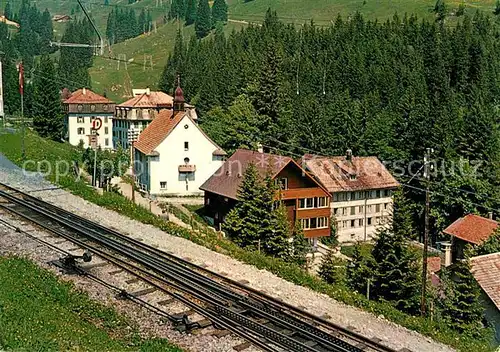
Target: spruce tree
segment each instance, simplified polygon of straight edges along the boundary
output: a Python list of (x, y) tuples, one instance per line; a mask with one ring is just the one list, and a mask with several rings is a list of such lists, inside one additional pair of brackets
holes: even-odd
[(281, 201), (278, 207), (272, 212), (271, 227), (264, 232), (262, 241), (264, 244), (265, 252), (270, 255), (279, 258), (286, 260), (289, 258), (291, 243), (291, 233), (286, 208)]
[(320, 278), (326, 282), (332, 284), (342, 283), (345, 279), (345, 269), (346, 265), (343, 261), (334, 255), (333, 251), (329, 250), (326, 255), (323, 256), (320, 268), (318, 273)]
[(311, 245), (308, 239), (305, 238), (303, 230), (299, 221), (297, 221), (292, 228), (290, 253), (288, 261), (302, 266), (306, 264), (306, 256), (311, 250)]
[(195, 30), (197, 38), (201, 39), (207, 36), (210, 32), (212, 28), (211, 10), (209, 5), (208, 0), (199, 0), (197, 10), (197, 14), (195, 24)]
[(495, 8), (493, 12), (496, 16), (500, 15), (500, 0), (497, 0)]
[(197, 7), (196, 0), (188, 0), (185, 18), (185, 25), (190, 25), (194, 23), (195, 23), (197, 16)]
[(257, 244), (260, 239), (263, 212), (261, 198), (261, 193), (263, 186), (256, 167), (252, 162), (245, 170), (241, 184), (238, 190), (237, 196), (238, 202), (234, 209), (229, 213), (223, 225), (223, 229), (234, 242), (243, 247), (257, 248)]
[(442, 276), (444, 288), (443, 292), (445, 296), (441, 303), (443, 316), (449, 325), (462, 332), (466, 331), (473, 334), (478, 333), (481, 327), (481, 322), (484, 315), (484, 309), (480, 302), (480, 289), (471, 272), (471, 267), (469, 258), (455, 262), (451, 269), (445, 269)]
[(374, 269), (374, 278), (373, 289), (374, 297), (392, 302), (399, 309), (409, 312), (416, 312), (418, 308), (420, 284), (420, 262), (409, 248), (403, 236), (394, 234), (391, 223), (387, 226), (380, 227), (377, 232), (377, 240), (372, 252), (373, 259), (375, 264)]
[(373, 267), (374, 265), (372, 256), (365, 256), (362, 254), (361, 247), (358, 242), (355, 246), (353, 255), (352, 260), (347, 267), (347, 282), (349, 287), (365, 296), (367, 292), (368, 281), (369, 279), (372, 286), (374, 277)]
[(63, 134), (63, 119), (60, 100), (59, 91), (56, 81), (56, 74), (53, 62), (48, 55), (43, 55), (37, 68), (37, 72), (43, 72), (43, 75), (36, 75), (33, 83), (34, 87), (34, 99), (35, 113), (33, 117), (33, 126), (39, 135), (46, 138), (50, 138), (54, 140), (60, 140)]
[(445, 19), (447, 10), (446, 5), (444, 0), (437, 0), (435, 4), (434, 11), (436, 13), (436, 17), (438, 21), (441, 21)]
[(394, 203), (393, 202), (392, 220), (394, 232), (398, 236), (400, 236), (404, 238), (417, 240), (417, 236), (414, 225), (412, 216), (416, 211), (415, 204), (409, 201), (406, 197), (402, 188), (396, 190), (393, 197)]
[(227, 4), (225, 0), (215, 0), (212, 7), (212, 22), (214, 26), (218, 22), (226, 23), (228, 18), (227, 14), (228, 8)]

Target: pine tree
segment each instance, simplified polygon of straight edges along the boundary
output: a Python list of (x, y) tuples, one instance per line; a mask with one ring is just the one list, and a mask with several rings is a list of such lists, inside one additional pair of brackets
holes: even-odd
[(493, 12), (494, 14), (498, 16), (499, 14), (500, 16), (500, 0), (497, 0), (496, 4), (495, 9)]
[(402, 188), (395, 191), (393, 198), (394, 202), (393, 206), (392, 219), (394, 232), (396, 236), (400, 236), (404, 238), (417, 240), (417, 235), (415, 232), (415, 226), (413, 222), (412, 215), (416, 212), (414, 203), (410, 202), (406, 197)]
[(368, 280), (373, 284), (374, 275), (373, 268), (374, 265), (372, 256), (364, 256), (362, 253), (360, 243), (356, 243), (351, 263), (347, 267), (347, 282), (350, 287), (354, 290), (362, 294), (366, 295), (367, 292)]
[(266, 253), (272, 256), (286, 260), (291, 258), (289, 258), (291, 243), (291, 233), (286, 208), (281, 201), (279, 205), (272, 213), (270, 227), (262, 233), (264, 236), (262, 240)]
[(405, 242), (404, 236), (394, 234), (391, 223), (387, 226), (380, 227), (377, 232), (377, 240), (372, 252), (373, 259), (375, 264), (374, 269), (374, 282), (373, 289), (374, 297), (392, 302), (398, 309), (410, 312), (416, 312), (418, 308), (418, 301), (420, 285), (420, 265), (414, 253), (410, 250)]
[(214, 26), (217, 22), (227, 23), (227, 14), (228, 8), (227, 4), (225, 0), (215, 0), (213, 5), (212, 8), (212, 21)]
[(183, 81), (184, 71), (184, 63), (186, 56), (185, 46), (184, 41), (180, 28), (177, 32), (173, 53), (169, 55), (167, 60), (167, 64), (164, 68), (159, 84), (160, 89), (168, 94), (173, 94), (174, 89), (178, 76), (180, 76), (182, 82)]
[(9, 0), (6, 3), (4, 10), (4, 16), (8, 19), (12, 20), (13, 18), (13, 13), (11, 5)]
[(172, 3), (169, 14), (169, 18), (173, 20), (179, 19), (180, 20), (184, 18), (186, 11), (186, 0), (173, 0)]
[(197, 9), (196, 0), (188, 0), (186, 12), (185, 17), (185, 25), (190, 25), (194, 23), (195, 23), (197, 16)]
[(437, 0), (434, 8), (434, 12), (436, 13), (437, 20), (440, 21), (444, 20), (446, 16), (446, 10), (447, 12), (445, 1), (443, 0)]
[(138, 35), (139, 35), (146, 32), (147, 31), (147, 27), (146, 22), (147, 22), (146, 13), (144, 9), (143, 8), (139, 15), (137, 23), (139, 31)]
[(42, 15), (41, 20), (41, 28), (40, 33), (41, 46), (40, 50), (41, 54), (48, 53), (55, 51), (51, 48), (50, 43), (53, 38), (53, 32), (52, 19), (49, 12), (46, 8)]
[(60, 140), (63, 134), (63, 120), (59, 94), (59, 90), (56, 83), (56, 74), (54, 64), (48, 55), (43, 55), (40, 60), (38, 71), (43, 73), (43, 75), (36, 75), (33, 83), (35, 92), (34, 97), (34, 104), (36, 113), (33, 117), (33, 126), (39, 135), (46, 138), (50, 138), (54, 140)]
[(326, 255), (323, 256), (320, 268), (318, 273), (320, 278), (327, 282), (327, 283), (334, 284), (342, 283), (345, 279), (345, 263), (340, 259), (334, 255), (333, 251), (329, 250)]
[(462, 332), (468, 331), (470, 333), (478, 333), (481, 327), (481, 321), (484, 315), (484, 309), (480, 302), (480, 288), (472, 275), (470, 262), (467, 257), (466, 259), (456, 262), (451, 269), (446, 269), (442, 276), (443, 277), (444, 291), (445, 298), (441, 301), (443, 317), (449, 325)]
[(211, 10), (209, 5), (208, 0), (199, 0), (197, 10), (197, 15), (195, 23), (195, 28), (196, 36), (200, 39), (206, 37), (210, 32), (212, 28)]
[(223, 225), (223, 229), (234, 242), (243, 247), (257, 248), (258, 241), (261, 239), (262, 223), (262, 216), (266, 209), (262, 209), (261, 192), (263, 188), (262, 181), (259, 176), (256, 166), (253, 164), (249, 164), (244, 173), (242, 181), (237, 194), (238, 202), (234, 209), (229, 213), (225, 222)]

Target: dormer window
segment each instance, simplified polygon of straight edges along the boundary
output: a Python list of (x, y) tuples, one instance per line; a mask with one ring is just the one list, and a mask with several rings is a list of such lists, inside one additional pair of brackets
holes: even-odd
[(350, 180), (356, 180), (357, 176), (356, 178), (356, 174), (350, 174), (349, 176)]

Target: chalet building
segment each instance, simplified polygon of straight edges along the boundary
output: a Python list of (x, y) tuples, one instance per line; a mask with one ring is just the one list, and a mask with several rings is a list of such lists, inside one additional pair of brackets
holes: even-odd
[(161, 110), (139, 136), (138, 141), (134, 143), (134, 153), (135, 158), (134, 169), (137, 184), (144, 191), (152, 195), (201, 195), (199, 188), (224, 162), (225, 152), (206, 135), (198, 125), (192, 109), (186, 109), (182, 89), (177, 87), (172, 109)]
[[(71, 93), (69, 97), (63, 101), (63, 105), (66, 116), (65, 123), (69, 143), (76, 146), (82, 142), (85, 148), (91, 146), (91, 141), (95, 139), (96, 145), (104, 149), (110, 149), (113, 147), (112, 142), (113, 113), (115, 106), (114, 102), (88, 89), (84, 88)], [(99, 119), (103, 122), (101, 128), (96, 132), (92, 130), (92, 124), (95, 119)]]
[[(443, 233), (451, 236), (451, 261), (444, 265), (448, 265), (455, 260), (463, 258), (464, 251), (466, 244), (477, 245), (488, 239), (492, 235), (498, 227), (498, 222), (492, 219), (492, 213), (491, 218), (487, 218), (472, 214), (467, 215), (458, 219), (445, 229), (444, 228)], [(445, 243), (445, 252), (450, 246)]]
[(291, 158), (249, 150), (239, 149), (199, 188), (205, 192), (205, 204), (206, 214), (212, 219), (217, 227), (224, 221), (226, 214), (238, 203), (237, 194), (246, 169), (252, 162), (256, 167), (259, 173), (263, 177), (270, 171), (275, 182), (280, 186), (281, 190), (276, 196), (282, 199), (287, 209), (289, 221), (293, 225), (297, 219), (300, 221), (306, 237), (315, 239), (330, 235), (330, 194), (324, 187), (305, 171)]
[(485, 316), (488, 321), (493, 327), (495, 331), (495, 338), (497, 343), (500, 344), (500, 261), (500, 252), (484, 255), (471, 258), (472, 273), (482, 290), (482, 302), (485, 309)]
[[(135, 129), (142, 132), (149, 124), (161, 111), (166, 110), (172, 111), (173, 107), (173, 97), (160, 91), (152, 91), (149, 88), (145, 89), (133, 89), (134, 97), (120, 104), (116, 105), (113, 123), (113, 144), (115, 148), (120, 144), (123, 148), (129, 148), (128, 133), (129, 129)], [(196, 112), (193, 105), (185, 104), (185, 108), (189, 112), (192, 119), (197, 120)]]
[(339, 242), (370, 241), (376, 233), (377, 225), (382, 224), (391, 216), (393, 203), (392, 193), (400, 185), (376, 157), (354, 157), (349, 149), (346, 156), (330, 157), (307, 155), (303, 156), (303, 166), (331, 193), (331, 211), (336, 223)]

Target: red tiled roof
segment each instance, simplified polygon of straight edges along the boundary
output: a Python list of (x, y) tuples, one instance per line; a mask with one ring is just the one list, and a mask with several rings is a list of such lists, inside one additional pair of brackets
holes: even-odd
[(329, 157), (309, 155), (305, 155), (304, 159), (306, 167), (331, 193), (344, 191), (367, 190), (376, 189), (395, 188), (400, 185), (380, 161), (377, 157), (353, 157), (348, 161), (345, 156), (333, 157)]
[(473, 244), (478, 244), (482, 242), (492, 235), (498, 226), (498, 222), (497, 221), (472, 214), (469, 214), (464, 217), (458, 219), (444, 230), (443, 233), (456, 237)]
[(220, 151), (221, 155), (225, 155), (225, 153), (216, 143), (212, 141), (191, 117), (189, 111), (183, 111), (174, 113), (173, 110), (163, 110), (158, 113), (156, 118), (143, 130), (134, 146), (139, 151), (146, 155), (150, 155), (165, 139), (183, 118), (186, 116), (190, 119), (202, 134), (213, 144), (216, 149)]
[(100, 103), (113, 103), (110, 100), (90, 90), (85, 88), (85, 95), (84, 93), (84, 89), (79, 89), (71, 94), (71, 96), (62, 103), (69, 104), (77, 104)]
[[(242, 149), (238, 149), (199, 189), (217, 194), (233, 199), (237, 200), (237, 193), (244, 174), (251, 162), (255, 165), (261, 177), (265, 177), (268, 172), (275, 176), (290, 163), (292, 163), (317, 185), (323, 189), (323, 187), (298, 165), (294, 160), (289, 157)], [(325, 193), (328, 191), (324, 189)]]
[(441, 269), (441, 258), (439, 257), (428, 257), (427, 260), (427, 269), (430, 274), (433, 274), (437, 272)]
[(138, 140), (134, 145), (134, 147), (146, 155), (151, 154), (154, 150), (170, 133), (186, 114), (184, 111), (174, 113), (173, 110), (162, 110), (157, 116), (142, 132), (139, 136)]
[(132, 108), (136, 107), (145, 108), (156, 108), (160, 106), (163, 107), (173, 107), (173, 97), (163, 92), (159, 91), (151, 91), (150, 94), (144, 93), (136, 96), (116, 106), (119, 107), (125, 107)]
[(500, 252), (471, 258), (472, 273), (478, 283), (484, 291), (500, 311)]

